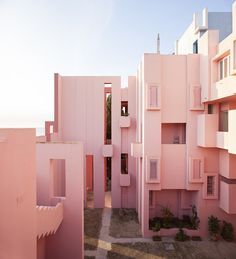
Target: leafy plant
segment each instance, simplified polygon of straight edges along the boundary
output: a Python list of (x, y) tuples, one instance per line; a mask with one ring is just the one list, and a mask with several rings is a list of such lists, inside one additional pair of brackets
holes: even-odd
[(180, 228), (178, 233), (176, 234), (175, 239), (177, 241), (181, 241), (182, 242), (186, 241), (190, 239), (190, 237), (184, 233), (183, 229)]
[(156, 232), (160, 231), (161, 227), (161, 222), (160, 221), (156, 221), (153, 223), (152, 230)]
[(197, 213), (196, 207), (194, 204), (192, 207), (192, 214), (190, 218), (191, 224), (193, 226), (190, 226), (194, 229), (198, 229), (199, 228), (200, 220)]
[(217, 241), (219, 239), (220, 225), (220, 221), (216, 216), (215, 218), (212, 214), (209, 218), (208, 216), (208, 229), (211, 236), (211, 238), (213, 241)]
[(221, 233), (221, 237), (222, 236), (224, 240), (229, 241), (233, 241), (234, 237), (234, 231), (233, 226), (232, 224), (225, 221), (223, 221), (223, 225)]

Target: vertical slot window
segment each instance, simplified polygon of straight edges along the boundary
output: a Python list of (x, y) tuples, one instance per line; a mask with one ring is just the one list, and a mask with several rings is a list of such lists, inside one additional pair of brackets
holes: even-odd
[(122, 153), (121, 156), (121, 174), (128, 174), (128, 154), (126, 153)]
[(121, 104), (121, 116), (129, 116), (128, 109), (128, 101), (122, 101)]
[(214, 176), (207, 176), (207, 196), (213, 196), (214, 194)]

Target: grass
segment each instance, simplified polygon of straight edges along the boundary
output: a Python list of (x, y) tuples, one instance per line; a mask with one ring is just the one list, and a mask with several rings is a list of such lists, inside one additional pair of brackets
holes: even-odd
[(96, 250), (98, 244), (98, 240), (102, 222), (102, 209), (85, 209), (84, 212), (84, 234), (85, 232), (84, 241), (84, 249), (87, 250)]

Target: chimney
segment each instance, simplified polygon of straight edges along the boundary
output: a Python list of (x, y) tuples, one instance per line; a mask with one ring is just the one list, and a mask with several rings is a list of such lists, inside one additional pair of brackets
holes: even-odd
[(158, 32), (157, 39), (157, 53), (160, 54), (160, 36)]

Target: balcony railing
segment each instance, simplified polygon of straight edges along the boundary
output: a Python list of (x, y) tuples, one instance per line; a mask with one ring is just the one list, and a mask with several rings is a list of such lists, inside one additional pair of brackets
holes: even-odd
[(219, 81), (212, 85), (211, 94), (211, 99), (214, 100), (223, 98), (230, 97), (236, 94), (236, 78), (231, 76), (229, 76)]
[(60, 225), (63, 219), (63, 203), (59, 202), (56, 206), (36, 206), (37, 214), (37, 237), (39, 238), (44, 237), (51, 234), (55, 233)]

